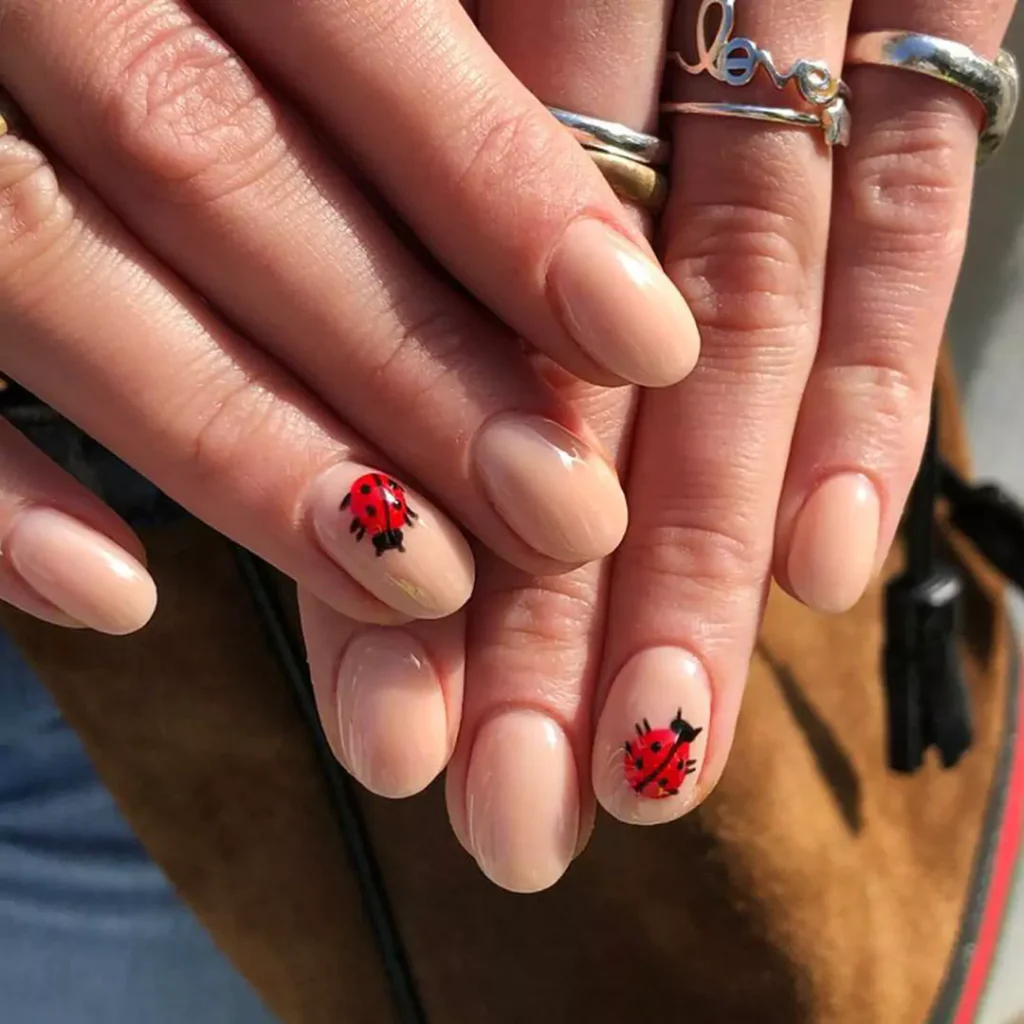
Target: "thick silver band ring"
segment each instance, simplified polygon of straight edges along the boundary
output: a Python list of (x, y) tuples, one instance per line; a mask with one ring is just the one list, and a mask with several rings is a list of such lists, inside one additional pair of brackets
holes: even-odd
[(1014, 119), (1020, 96), (1019, 75), (1015, 59), (1008, 51), (1002, 50), (994, 62), (988, 61), (963, 44), (937, 37), (904, 31), (880, 31), (850, 37), (845, 60), (848, 65), (875, 65), (892, 67), (923, 74), (961, 89), (973, 96), (983, 108), (985, 116), (979, 139), (979, 163), (991, 157), (1003, 143)]
[(847, 145), (849, 141), (848, 124), (846, 117), (845, 100), (839, 99), (817, 112), (803, 111), (789, 108), (720, 102), (670, 102), (662, 104), (661, 109), (664, 114), (695, 114), (720, 117), (746, 119), (782, 125), (819, 129), (823, 131), (827, 145)]
[(548, 106), (549, 112), (587, 149), (606, 153), (652, 167), (668, 166), (670, 158), (670, 143), (655, 136), (635, 131), (624, 125)]

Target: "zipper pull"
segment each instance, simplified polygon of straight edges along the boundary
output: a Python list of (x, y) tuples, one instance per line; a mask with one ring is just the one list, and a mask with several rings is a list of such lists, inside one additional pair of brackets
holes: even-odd
[(950, 504), (950, 523), (968, 538), (985, 558), (1004, 576), (1018, 588), (1024, 589), (1024, 508), (1003, 489), (992, 483), (970, 485), (949, 466), (942, 464), (941, 491)]

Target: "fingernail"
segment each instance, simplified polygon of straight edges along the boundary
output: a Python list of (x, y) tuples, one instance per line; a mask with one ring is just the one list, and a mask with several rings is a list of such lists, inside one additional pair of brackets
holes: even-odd
[(546, 557), (569, 563), (587, 562), (607, 555), (617, 548), (625, 532), (628, 515), (625, 496), (617, 476), (611, 466), (580, 439), (552, 421), (539, 417), (501, 416), (490, 421), (475, 440), (474, 457), (479, 476), (493, 506), (517, 535), (526, 543)]
[(596, 730), (593, 758), (593, 785), (599, 801), (609, 813), (626, 823), (652, 825), (675, 819), (694, 805), (706, 747), (711, 707), (710, 684), (701, 662), (694, 656), (681, 648), (651, 648), (633, 657), (618, 674), (611, 687)]
[(147, 623), (155, 610), (157, 599), (156, 587), (150, 575), (138, 561), (107, 537), (66, 514), (51, 509), (33, 508), (18, 515), (8, 533), (4, 549), (18, 575), (40, 596), (82, 625), (107, 634), (122, 635), (136, 631)]
[(845, 473), (828, 479), (814, 491), (797, 517), (792, 537), (788, 565), (789, 582), (796, 596), (807, 605), (822, 612), (839, 613), (847, 611), (860, 599), (873, 576), (879, 537), (881, 508), (878, 493), (869, 478), (861, 474)]
[(440, 619), (458, 610), (469, 599), (474, 583), (474, 561), (467, 543), (455, 526), (421, 495), (410, 490), (386, 473), (353, 463), (344, 463), (331, 468), (313, 486), (309, 506), (313, 529), (325, 553), (371, 593), (396, 610), (413, 618)]
[(517, 893), (537, 892), (554, 884), (568, 868), (575, 849), (579, 825), (578, 779), (573, 754), (564, 731), (548, 716), (533, 710), (511, 710), (499, 714), (484, 725), (475, 740), (466, 779), (466, 811), (470, 846), (482, 871), (497, 885)]
[(365, 786), (378, 795), (395, 798), (408, 796), (423, 790), (444, 767), (448, 756), (447, 712), (440, 682), (426, 651), (414, 637), (399, 629), (370, 629), (356, 635), (347, 645), (339, 667), (336, 703), (344, 765)]
[(623, 379), (639, 385), (655, 387), (673, 385), (691, 373), (699, 353), (698, 327), (686, 302), (661, 267), (624, 236), (599, 220), (581, 219), (571, 223), (555, 251), (549, 270), (548, 283), (570, 335), (595, 361)]

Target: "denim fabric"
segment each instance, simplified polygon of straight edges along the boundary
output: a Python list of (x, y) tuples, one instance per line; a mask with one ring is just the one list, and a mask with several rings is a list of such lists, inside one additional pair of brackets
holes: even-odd
[(273, 1019), (244, 980), (225, 959), (141, 847), (93, 771), (79, 742), (9, 640), (0, 632), (0, 1023), (5, 1024), (272, 1024)]

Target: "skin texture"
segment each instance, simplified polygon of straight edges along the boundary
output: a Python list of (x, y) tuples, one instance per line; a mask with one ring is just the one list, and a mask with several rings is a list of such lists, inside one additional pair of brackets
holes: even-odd
[[(0, 145), (0, 322), (0, 360), (9, 373), (141, 470), (192, 511), (269, 559), (336, 607), (366, 621), (393, 621), (413, 612), (378, 599), (381, 591), (317, 546), (310, 503), (331, 466), (362, 464), (400, 473), (506, 559), (535, 572), (558, 572), (611, 552), (626, 529), (622, 489), (576, 413), (531, 369), (523, 339), (588, 377), (670, 384), (692, 369), (699, 339), (685, 304), (658, 265), (643, 236), (586, 156), (492, 53), (459, 6), (446, 0), (405, 0), (400, 5), (289, 3), (283, 26), (279, 3), (187, 5), (176, 0), (37, 4), (1, 0), (0, 52), (5, 84), (45, 147), (45, 154), (12, 137)], [(448, 526), (416, 535), (448, 577), (473, 575)], [(567, 535), (548, 497), (593, 506), (593, 530)], [(561, 429), (580, 456), (572, 466), (542, 455), (544, 439)], [(467, 587), (427, 596), (428, 614), (450, 613), (469, 597)], [(269, 88), (247, 62), (270, 63), (292, 88)], [(491, 425), (520, 424), (501, 444), (487, 443)], [(618, 369), (600, 368), (583, 350), (601, 351)], [(591, 294), (604, 315), (580, 316)], [(375, 186), (372, 201), (355, 181), (365, 175)], [(381, 210), (382, 195), (406, 223)]]
[[(326, 730), (341, 761), (376, 792), (401, 797), (424, 787), (450, 758), (447, 800), (455, 833), (493, 881), (520, 892), (552, 885), (587, 841), (597, 800), (622, 820), (653, 825), (680, 816), (707, 796), (725, 767), (770, 576), (818, 609), (838, 612), (855, 601), (889, 548), (921, 449), (940, 334), (963, 248), (978, 124), (973, 102), (948, 87), (893, 70), (851, 69), (857, 102), (852, 147), (829, 157), (813, 133), (736, 121), (676, 117), (671, 195), (656, 242), (686, 305), (676, 307), (656, 275), (627, 310), (621, 277), (594, 292), (613, 307), (596, 317), (575, 289), (614, 257), (578, 267), (560, 247), (584, 215), (645, 253), (642, 218), (621, 208), (530, 98), (650, 129), (666, 42), (691, 54), (697, 2), (661, 3), (602, 0), (482, 0), (466, 7), (493, 51), (483, 50), (461, 8), (414, 2), (367, 6), (361, 24), (347, 4), (198, 4), (223, 40), (179, 4), (98, 4), (88, 46), (69, 2), (33, 7), (7, 2), (0, 47), (17, 99), (150, 249), (140, 251), (73, 174), (61, 175), (62, 193), (19, 142), (0, 171), (8, 174), (4, 336), (23, 341), (3, 354), (29, 383), (166, 480), (208, 518), (299, 578), (311, 666)], [(367, 632), (356, 623), (421, 613), (404, 601), (431, 574), (419, 572), (390, 604), (331, 559), (307, 518), (326, 473), (346, 479), (393, 459), (424, 509), (432, 493), (491, 548), (477, 553), (475, 599), (452, 617)], [(1007, 0), (914, 1), (899, 8), (873, 0), (766, 0), (741, 6), (736, 31), (771, 49), (782, 68), (803, 55), (841, 66), (847, 32), (902, 27), (961, 40), (992, 56), (1011, 12)], [(438, 260), (514, 330), (501, 328), (416, 258), (290, 112), (223, 56), (231, 44), (293, 81), (293, 93)], [(623, 769), (625, 743), (645, 719), (661, 730), (680, 712), (695, 729), (693, 774), (661, 800), (638, 800)], [(638, 397), (623, 389), (607, 389), (609, 336), (593, 337), (582, 366), (577, 335), (611, 323), (635, 380), (653, 372), (642, 339), (693, 355), (693, 313), (704, 348), (699, 366), (685, 381)], [(545, 462), (575, 472), (600, 458), (627, 480), (630, 524), (618, 556), (550, 577), (539, 574), (599, 554), (625, 525), (620, 494), (530, 472)], [(720, 83), (679, 77), (670, 87), (677, 99), (737, 99)], [(547, 361), (519, 361), (513, 331), (597, 385), (582, 384)], [(107, 295), (133, 285), (143, 297), (136, 316), (111, 315)], [(561, 428), (578, 439), (571, 458), (534, 457)], [(463, 603), (469, 583), (429, 597), (430, 617)], [(195, 92), (195, 67), (229, 74), (213, 98)], [(471, 582), (465, 549), (452, 540), (447, 568)], [(550, 424), (508, 455), (508, 447), (539, 414)], [(179, 398), (198, 365), (206, 391), (189, 403)], [(237, 330), (200, 304), (190, 286), (212, 295)], [(61, 380), (38, 371), (37, 352), (64, 362)], [(366, 329), (354, 351), (320, 343)], [(156, 356), (140, 362), (135, 338), (155, 335)], [(602, 520), (588, 531), (567, 517), (582, 507)], [(235, 120), (203, 121), (226, 98)], [(85, 101), (86, 116), (68, 120), (69, 96)], [(95, 126), (113, 126), (110, 146), (95, 146)], [(744, 98), (778, 101), (763, 81)], [(106, 339), (102, 364), (82, 334)], [(502, 83), (505, 93), (473, 92), (477, 82)], [(439, 56), (436, 78), (424, 73), (428, 51)], [(304, 70), (326, 67), (327, 91)], [(547, 502), (544, 529), (527, 514)], [(567, 545), (590, 536), (590, 555)], [(172, 31), (155, 17), (188, 19)], [(566, 257), (574, 284), (559, 282)]]
[[(973, 103), (954, 90), (907, 74), (863, 67), (849, 76), (859, 100), (851, 148), (830, 158), (811, 133), (695, 118), (676, 118), (673, 188), (659, 239), (667, 267), (698, 317), (704, 351), (696, 372), (677, 387), (641, 396), (629, 467), (630, 528), (609, 575), (580, 571), (553, 584), (482, 562), (476, 596), (467, 609), (465, 697), (461, 733), (447, 777), (450, 816), (456, 833), (492, 880), (511, 889), (532, 889), (556, 878), (560, 830), (577, 810), (568, 801), (552, 807), (532, 763), (520, 769), (487, 735), (488, 773), (476, 765), (475, 742), (493, 718), (539, 708), (568, 730), (581, 783), (577, 851), (586, 843), (593, 805), (584, 780), (608, 811), (625, 821), (654, 825), (678, 817), (707, 797), (725, 767), (770, 576), (823, 610), (840, 611), (856, 599), (889, 547), (921, 451), (939, 340), (964, 239), (979, 121)], [(651, 6), (482, 5), (477, 12), (496, 48), (530, 87), (563, 106), (643, 125), (643, 118), (613, 74), (602, 106), (600, 85), (621, 55), (644, 50), (624, 44), (622, 19), (608, 37), (601, 17), (643, 20)], [(781, 66), (806, 54), (840, 66), (850, 10), (846, 2), (769, 1), (743, 7), (738, 31), (772, 50)], [(623, 770), (623, 746), (644, 716), (658, 729), (682, 706), (702, 730), (693, 747), (697, 770), (674, 797), (639, 801)], [(1009, 3), (911, 4), (893, 25), (891, 5), (861, 3), (852, 10), (852, 29), (907, 28), (964, 40), (991, 57), (1009, 18)], [(476, 779), (487, 779), (489, 829), (503, 812), (513, 822), (532, 793), (537, 811), (527, 825), (531, 842), (504, 843), (505, 858), (478, 850), (471, 810)], [(723, 86), (693, 79), (675, 84), (677, 98), (736, 99)], [(672, 45), (692, 46), (696, 5), (682, 3)], [(545, 44), (588, 58), (545, 60)], [(594, 738), (588, 751), (578, 739), (586, 721)], [(618, 429), (598, 412), (596, 422), (608, 437)]]

